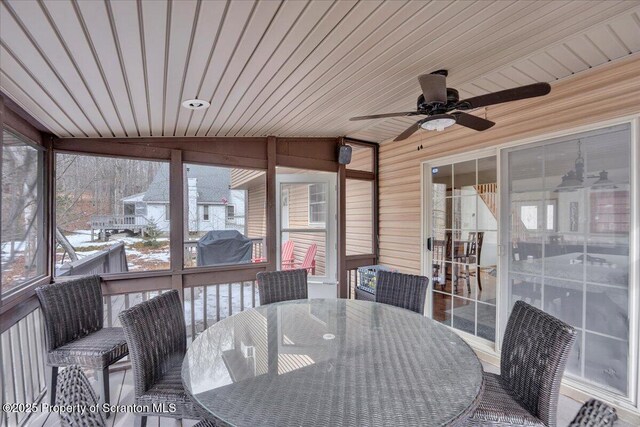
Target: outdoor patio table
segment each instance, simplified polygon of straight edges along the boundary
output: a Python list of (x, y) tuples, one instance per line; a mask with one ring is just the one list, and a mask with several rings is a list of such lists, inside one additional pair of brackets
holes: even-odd
[(458, 336), (442, 325), (416, 313), (388, 305), (366, 301), (338, 299), (312, 299), (276, 303), (244, 311), (217, 323), (200, 334), (190, 346), (183, 362), (182, 377), (186, 390), (201, 408), (204, 416), (223, 425), (242, 426), (379, 426), (387, 425), (427, 426), (454, 425), (469, 415), (479, 401), (483, 387), (481, 364), (471, 348)]

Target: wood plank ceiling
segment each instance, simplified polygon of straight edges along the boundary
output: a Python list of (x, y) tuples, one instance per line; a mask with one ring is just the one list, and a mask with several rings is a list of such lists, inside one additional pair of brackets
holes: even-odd
[[(413, 121), (405, 119), (348, 122), (350, 116), (413, 109), (419, 90), (416, 75), (442, 68), (450, 69), (448, 83), (466, 97), (538, 81), (553, 81), (612, 60), (640, 52), (640, 1), (369, 1), (157, 1), (61, 1), (3, 0), (0, 4), (0, 89), (58, 136), (90, 137), (185, 136), (332, 136), (345, 135), (379, 142), (395, 136)], [(208, 110), (190, 111), (179, 106), (183, 100), (198, 97), (212, 102)]]

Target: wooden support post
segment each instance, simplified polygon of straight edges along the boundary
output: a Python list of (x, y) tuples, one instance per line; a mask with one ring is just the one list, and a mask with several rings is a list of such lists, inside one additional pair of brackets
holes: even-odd
[(173, 149), (171, 152), (169, 182), (170, 192), (170, 213), (171, 217), (170, 228), (170, 270), (173, 272), (171, 280), (172, 288), (179, 290), (181, 301), (184, 296), (182, 291), (183, 287), (182, 274), (180, 274), (183, 269), (184, 263), (184, 201), (183, 194), (184, 180), (182, 160), (182, 151)]
[[(337, 264), (338, 272), (338, 298), (348, 298), (348, 289), (346, 261), (346, 165), (340, 164), (338, 170), (338, 200), (337, 207), (338, 211), (337, 220), (338, 237), (337, 240), (338, 260)], [(344, 144), (344, 139), (340, 137), (339, 145)]]
[(276, 187), (276, 149), (277, 139), (273, 136), (269, 136), (267, 142), (267, 159), (266, 194), (267, 204), (266, 208), (267, 222), (266, 250), (267, 256), (267, 271), (273, 271), (277, 270), (277, 231), (276, 226), (276, 191), (279, 191)]

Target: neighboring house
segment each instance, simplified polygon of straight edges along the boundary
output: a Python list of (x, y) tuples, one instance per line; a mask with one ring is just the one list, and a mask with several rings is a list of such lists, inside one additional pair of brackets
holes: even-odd
[[(189, 165), (186, 169), (187, 200), (184, 201), (188, 207), (188, 233), (193, 234), (200, 234), (212, 230), (235, 229), (245, 234), (245, 207), (246, 191), (241, 189), (230, 189), (231, 173), (229, 169), (218, 167), (194, 165)], [(170, 225), (169, 182), (169, 165), (163, 164), (157, 172), (147, 191), (127, 197), (122, 199), (124, 216), (135, 215), (137, 219), (141, 216), (150, 222), (154, 222), (162, 232), (168, 233)]]

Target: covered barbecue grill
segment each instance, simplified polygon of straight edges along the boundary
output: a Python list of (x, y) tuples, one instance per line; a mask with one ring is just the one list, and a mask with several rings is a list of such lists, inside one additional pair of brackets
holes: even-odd
[(197, 242), (197, 266), (207, 266), (225, 264), (246, 263), (251, 262), (252, 250), (252, 241), (236, 230), (214, 230), (207, 233)]

